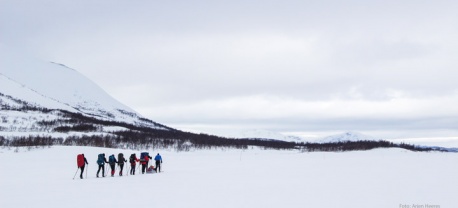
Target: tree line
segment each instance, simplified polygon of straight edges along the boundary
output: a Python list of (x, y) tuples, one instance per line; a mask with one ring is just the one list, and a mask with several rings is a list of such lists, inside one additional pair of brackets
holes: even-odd
[(56, 138), (49, 136), (27, 136), (6, 138), (0, 135), (0, 146), (9, 147), (48, 147), (56, 145), (65, 146), (87, 146), (111, 148), (130, 149), (138, 150), (145, 149), (173, 149), (177, 151), (186, 151), (200, 149), (222, 149), (226, 148), (235, 149), (246, 149), (250, 147), (259, 147), (264, 149), (283, 150), (298, 150), (304, 152), (339, 152), (363, 150), (369, 150), (379, 148), (400, 148), (415, 151), (438, 151), (437, 149), (426, 147), (420, 147), (413, 145), (403, 143), (399, 144), (381, 140), (379, 141), (349, 141), (329, 143), (314, 143), (306, 142), (299, 143), (265, 139), (254, 139), (250, 138), (238, 139), (232, 139), (219, 137), (210, 135), (186, 133), (187, 132), (178, 133), (176, 138), (170, 132), (160, 135), (147, 135), (137, 132), (124, 131), (113, 134), (84, 136), (70, 136), (66, 138)]
[[(117, 121), (100, 119), (95, 115), (86, 115), (59, 109), (50, 109), (42, 107), (33, 106), (26, 102), (0, 93), (0, 95), (8, 98), (21, 105), (19, 106), (11, 106), (4, 103), (0, 103), (0, 109), (5, 110), (21, 111), (23, 112), (38, 111), (46, 114), (50, 113), (57, 115), (58, 119), (37, 121), (34, 125), (36, 129), (45, 129), (49, 132), (59, 132), (63, 133), (72, 132), (83, 132), (91, 135), (75, 136), (69, 136), (65, 138), (57, 138), (49, 136), (33, 136), (11, 137), (7, 138), (0, 136), (0, 146), (14, 147), (49, 146), (57, 145), (72, 146), (87, 146), (132, 149), (168, 148), (175, 149), (179, 151), (188, 151), (192, 149), (202, 149), (225, 148), (246, 149), (249, 147), (254, 146), (266, 149), (312, 151), (343, 151), (366, 150), (377, 148), (389, 148), (396, 147), (416, 151), (431, 151), (435, 149), (431, 148), (425, 148), (407, 144), (397, 144), (387, 141), (350, 141), (331, 143), (289, 142), (262, 138), (228, 138), (206, 134), (198, 134), (177, 130), (144, 118), (138, 118), (142, 121), (151, 124), (155, 127), (136, 125)], [(102, 127), (122, 127), (127, 130), (119, 131), (115, 131), (102, 134)], [(131, 116), (135, 115), (125, 111), (119, 110), (119, 112)]]

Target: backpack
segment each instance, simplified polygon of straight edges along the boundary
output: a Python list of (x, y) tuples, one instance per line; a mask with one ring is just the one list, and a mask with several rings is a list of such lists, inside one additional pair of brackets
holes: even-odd
[(105, 156), (103, 153), (98, 155), (98, 160), (97, 161), (98, 165), (104, 165), (105, 161), (104, 155)]
[(142, 152), (140, 156), (140, 160), (141, 162), (145, 162), (146, 160), (145, 161), (145, 156), (149, 156), (149, 153), (147, 152)]
[(130, 157), (130, 158), (129, 162), (132, 163), (136, 162), (135, 161), (135, 154), (132, 154)]
[(77, 166), (79, 167), (83, 167), (85, 165), (84, 158), (83, 154), (79, 154), (78, 156), (77, 154)]
[(118, 156), (118, 163), (120, 164), (124, 164), (125, 159), (124, 158), (123, 153), (119, 153)]
[(115, 159), (114, 155), (110, 155), (109, 158), (109, 163), (115, 163)]

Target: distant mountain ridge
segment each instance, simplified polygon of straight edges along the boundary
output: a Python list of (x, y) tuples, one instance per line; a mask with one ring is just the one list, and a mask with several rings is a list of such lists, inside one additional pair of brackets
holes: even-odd
[(281, 141), (292, 142), (306, 142), (329, 143), (333, 143), (351, 141), (351, 142), (362, 141), (376, 141), (381, 140), (374, 137), (363, 134), (358, 132), (350, 131), (339, 134), (332, 135), (323, 137), (318, 139), (310, 139), (304, 138), (297, 136), (288, 135), (278, 132), (261, 129), (254, 129), (252, 130), (247, 130), (239, 132), (233, 132), (229, 135), (225, 135), (227, 136), (237, 138), (249, 138), (268, 139)]
[(297, 136), (287, 135), (278, 132), (261, 129), (253, 129), (255, 130), (250, 130), (242, 131), (237, 133), (235, 132), (231, 135), (232, 137), (241, 138), (250, 138), (269, 139), (291, 142), (302, 142), (303, 138)]
[(323, 138), (318, 140), (317, 142), (322, 143), (332, 143), (350, 141), (374, 141), (379, 140), (371, 136), (365, 135), (357, 132), (353, 132), (349, 131), (351, 132), (347, 132), (340, 134), (335, 135), (327, 136)]

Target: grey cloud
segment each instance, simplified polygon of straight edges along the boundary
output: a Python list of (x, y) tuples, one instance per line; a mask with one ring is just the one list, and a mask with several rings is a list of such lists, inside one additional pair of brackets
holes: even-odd
[[(1, 54), (13, 50), (35, 54), (48, 60), (63, 63), (79, 71), (97, 83), (122, 102), (155, 120), (155, 116), (168, 122), (177, 123), (181, 120), (211, 123), (224, 122), (230, 123), (245, 122), (239, 115), (229, 115), (211, 110), (217, 117), (188, 113), (182, 117), (172, 118), (152, 113), (168, 106), (177, 107), (166, 110), (181, 112), (179, 108), (208, 100), (219, 101), (262, 95), (309, 102), (343, 100), (361, 100), (381, 102), (400, 97), (432, 100), (443, 97), (453, 97), (458, 91), (455, 79), (458, 75), (456, 59), (458, 54), (457, 1), (432, 2), (428, 1), (256, 1), (131, 1), (127, 2), (99, 1), (17, 1), (5, 0), (0, 3)], [(336, 124), (331, 119), (316, 123), (303, 121), (315, 129), (348, 128), (364, 125), (391, 128), (389, 124), (412, 128), (385, 118), (358, 118), (354, 116)], [(413, 128), (436, 127), (452, 128), (454, 120), (438, 117), (425, 120), (424, 125), (412, 124)], [(287, 130), (303, 129), (298, 118), (291, 118), (292, 122), (284, 122)], [(265, 123), (253, 117), (253, 125), (275, 125), (274, 118)], [(200, 112), (209, 112), (204, 110), (193, 109)]]

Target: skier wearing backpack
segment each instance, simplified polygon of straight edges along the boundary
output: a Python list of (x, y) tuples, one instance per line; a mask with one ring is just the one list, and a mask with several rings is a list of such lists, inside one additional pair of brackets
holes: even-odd
[(81, 154), (77, 156), (77, 164), (80, 169), (81, 169), (80, 178), (81, 179), (83, 179), (83, 175), (86, 163), (87, 164), (88, 164), (87, 160), (84, 155), (85, 154)]
[(161, 172), (161, 168), (162, 158), (160, 154), (159, 153), (155, 156), (154, 161), (155, 159), (156, 168), (156, 172)]
[(139, 162), (139, 160), (136, 156), (135, 153), (131, 155), (130, 158), (129, 163), (130, 161), (131, 167), (130, 174), (133, 175), (135, 175), (136, 163), (137, 162)]
[(108, 162), (105, 157), (105, 155), (106, 154), (102, 153), (98, 155), (98, 159), (97, 162), (99, 166), (98, 168), (97, 175), (95, 176), (99, 177), (99, 173), (101, 169), (102, 171), (102, 177), (105, 177), (105, 163), (109, 163)]
[(118, 156), (118, 164), (120, 168), (119, 175), (120, 176), (122, 176), (124, 163), (128, 161), (126, 160), (125, 159), (123, 155), (123, 153), (119, 153)]
[(151, 155), (150, 157), (149, 154), (144, 154), (144, 156), (140, 158), (140, 162), (142, 166), (142, 174), (144, 174), (147, 168), (147, 166), (150, 158), (151, 159), (152, 159)]
[(115, 166), (118, 162), (115, 157), (113, 153), (112, 155), (109, 156), (109, 160), (108, 160), (111, 170), (111, 177), (114, 177), (115, 170)]

